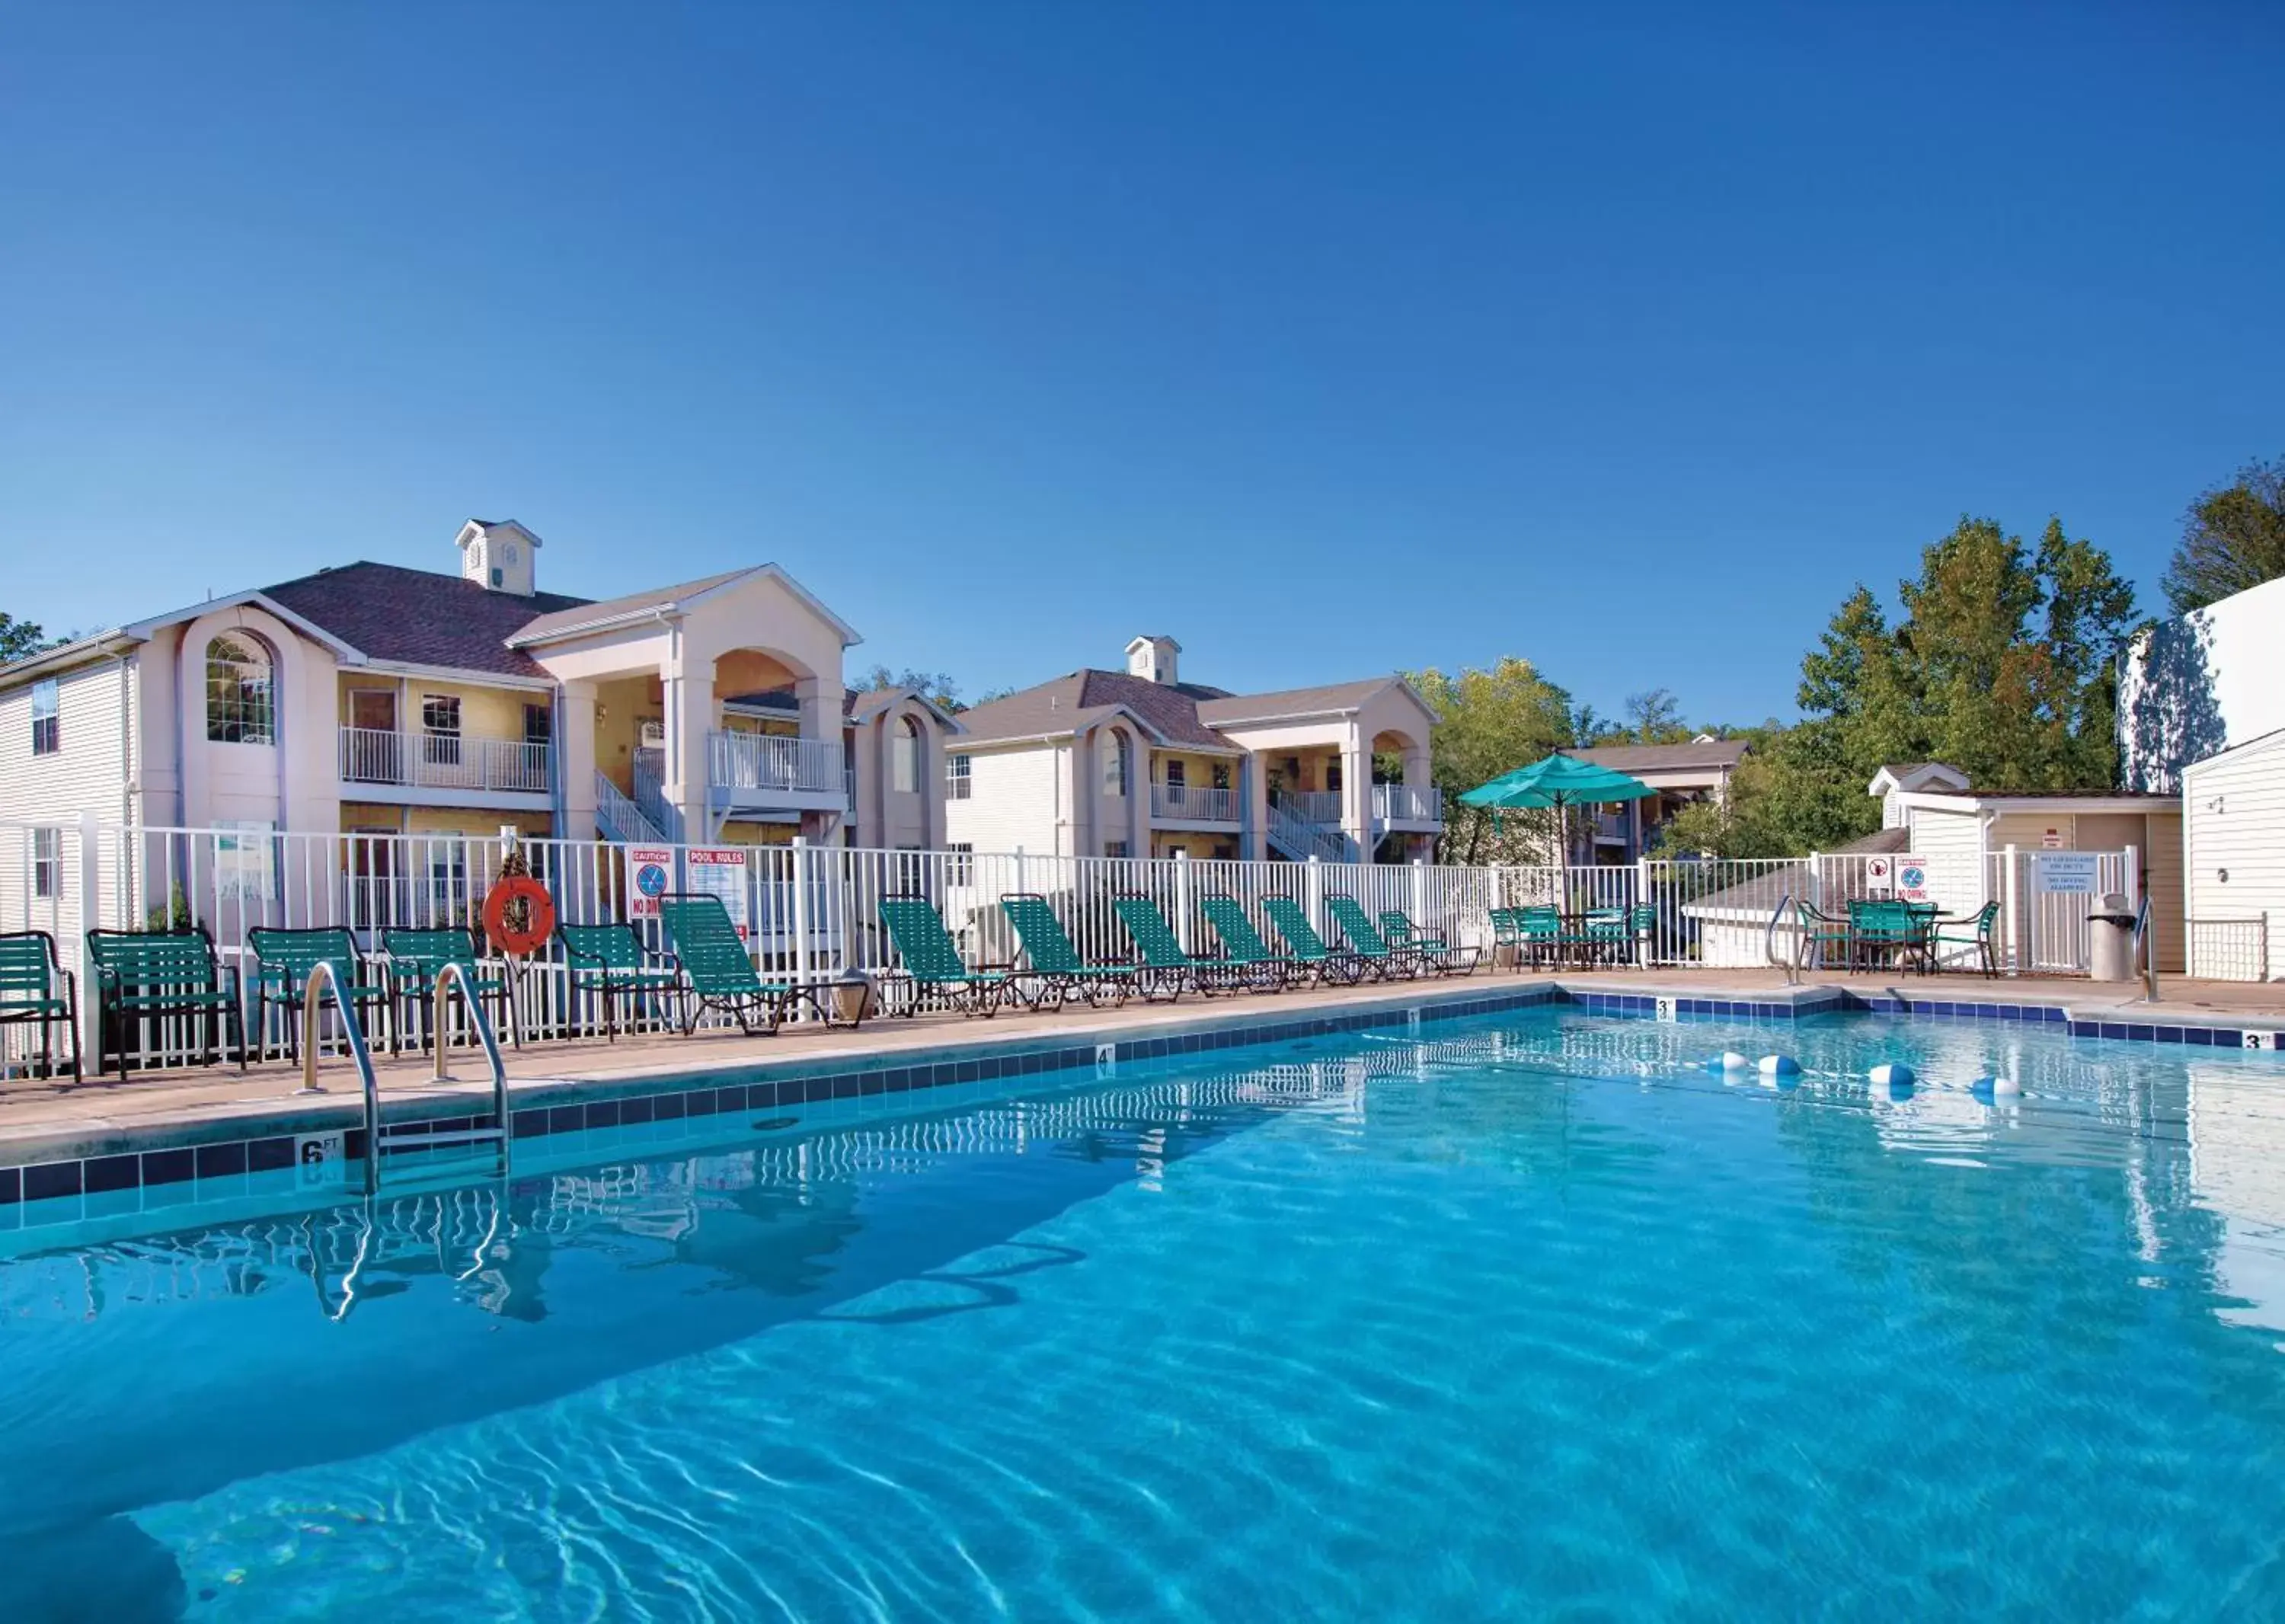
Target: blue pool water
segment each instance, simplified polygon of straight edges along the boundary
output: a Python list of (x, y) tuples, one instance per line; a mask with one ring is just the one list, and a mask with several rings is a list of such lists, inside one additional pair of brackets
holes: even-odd
[[(863, 1123), (781, 1125), (713, 1150), (632, 1151), (576, 1171), (271, 1217), (176, 1213), (164, 1235), (96, 1241), (59, 1226), (0, 1235), (0, 1618), (258, 1620), (1486, 1617), (1490, 1615), (2279, 1617), (2285, 1603), (2285, 1069), (2275, 1057), (2086, 1042), (2024, 1030), (1835, 1016), (1781, 1025), (1661, 1024), (1540, 1012), (1132, 1068), (1111, 1081), (1033, 1077), (998, 1098)], [(1707, 1072), (1722, 1048), (1797, 1056), (1799, 1081)], [(1921, 1075), (1910, 1096), (1874, 1096), (1865, 1068), (1896, 1058)]]

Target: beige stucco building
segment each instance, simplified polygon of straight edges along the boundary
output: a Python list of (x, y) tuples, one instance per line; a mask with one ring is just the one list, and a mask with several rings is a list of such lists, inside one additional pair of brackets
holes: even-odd
[(945, 821), (952, 843), (977, 851), (1093, 856), (1408, 859), (1429, 855), (1443, 817), (1430, 771), (1431, 710), (1397, 676), (1249, 695), (1181, 680), (1175, 640), (1138, 636), (1127, 646), (1125, 670), (1079, 670), (962, 713), (963, 734), (950, 743)]
[(469, 521), (457, 534), (451, 574), (360, 561), (122, 625), (0, 669), (0, 821), (68, 821), (84, 812), (146, 827), (239, 827), (289, 832), (489, 833), (511, 823), (530, 835), (759, 843), (811, 840), (916, 848), (943, 843), (944, 741), (960, 724), (913, 692), (846, 693), (843, 658), (859, 635), (777, 564), (763, 564), (596, 602), (538, 589), (538, 537), (517, 522)]

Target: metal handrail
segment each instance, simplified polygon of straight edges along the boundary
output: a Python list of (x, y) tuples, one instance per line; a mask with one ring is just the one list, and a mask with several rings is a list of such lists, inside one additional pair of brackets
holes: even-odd
[[(464, 1003), (486, 1057), (491, 1077), (503, 1175), (508, 1171), (510, 1131), (507, 1082), (503, 1059), (491, 1022), (475, 991), (473, 968), (462, 961), (449, 961), (437, 970), (432, 991), (433, 1006), (430, 1028), (435, 1055), (435, 1081), (452, 1082), (444, 1025), (445, 995), (452, 984), (458, 982)], [(369, 1132), (377, 1130), (377, 1121), (370, 1121)]]
[(333, 960), (321, 960), (312, 966), (306, 977), (303, 1001), (302, 1044), (303, 1081), (299, 1095), (314, 1095), (328, 1092), (318, 1083), (318, 1026), (324, 992), (331, 990), (362, 1086), (366, 1133), (365, 1160), (367, 1194), (376, 1189), (380, 1150), (376, 1137), (379, 1112), (377, 1079), (369, 1048), (353, 1006), (344, 993), (341, 970)]
[(1794, 958), (1779, 958), (1775, 948), (1775, 932), (1786, 910), (1794, 904), (1794, 893), (1788, 889), (1783, 893), (1766, 926), (1764, 945), (1765, 960), (1786, 972), (1786, 985), (1789, 987), (1798, 985), (1798, 967)]
[(2156, 964), (2158, 939), (2151, 898), (2146, 893), (2139, 907), (2130, 945), (2130, 967), (2138, 957), (2142, 959), (2147, 1002), (2160, 1002)]

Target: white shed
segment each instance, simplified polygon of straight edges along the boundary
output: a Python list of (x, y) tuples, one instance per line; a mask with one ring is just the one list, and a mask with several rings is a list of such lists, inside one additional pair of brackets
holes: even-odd
[(2285, 929), (2285, 730), (2281, 728), (2188, 765), (2182, 771), (2188, 946), (2193, 977), (2262, 982), (2285, 976), (2277, 945)]

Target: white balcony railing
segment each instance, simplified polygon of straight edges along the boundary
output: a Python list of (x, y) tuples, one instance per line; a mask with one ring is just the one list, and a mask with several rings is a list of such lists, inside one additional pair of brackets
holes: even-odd
[(1373, 818), (1378, 823), (1407, 822), (1441, 824), (1442, 819), (1441, 794), (1433, 788), (1402, 784), (1375, 784), (1372, 788)]
[(1234, 788), (1152, 782), (1151, 787), (1151, 812), (1154, 818), (1236, 823), (1240, 820), (1238, 796)]
[(716, 732), (708, 734), (709, 782), (713, 788), (741, 796), (775, 793), (828, 796), (846, 795), (846, 757), (841, 741), (751, 734)]
[(545, 795), (550, 788), (550, 748), (546, 743), (452, 734), (412, 733), (342, 726), (339, 731), (341, 779), (344, 783)]
[(1310, 792), (1280, 791), (1272, 798), (1289, 816), (1305, 825), (1322, 828), (1339, 828), (1342, 819), (1342, 794), (1338, 790)]
[(1597, 837), (1604, 841), (1624, 842), (1629, 838), (1631, 831), (1629, 814), (1624, 810), (1598, 809), (1594, 817), (1594, 828)]

